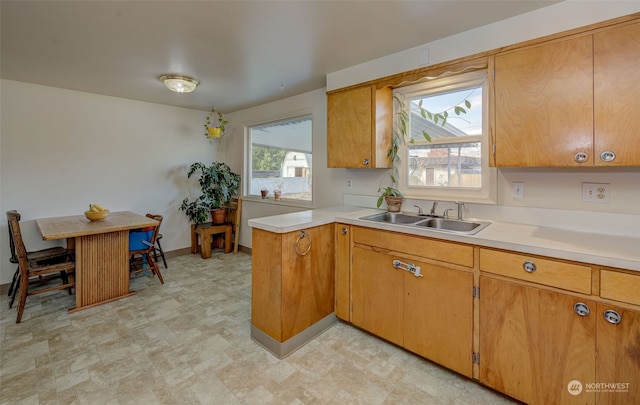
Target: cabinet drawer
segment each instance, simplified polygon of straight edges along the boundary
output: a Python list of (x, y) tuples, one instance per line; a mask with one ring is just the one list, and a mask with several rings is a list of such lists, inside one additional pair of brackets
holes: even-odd
[[(529, 255), (486, 249), (480, 249), (480, 270), (513, 278), (591, 295), (591, 267), (557, 261)], [(525, 270), (526, 266), (529, 271)]]
[(640, 305), (640, 274), (636, 275), (605, 270), (601, 270), (600, 275), (600, 295), (601, 297), (633, 304)]
[(474, 267), (473, 246), (462, 244), (431, 239), (418, 236), (414, 236), (366, 228), (354, 227), (353, 232), (353, 239), (354, 243), (359, 243), (393, 251), (403, 253), (460, 265), (470, 267)]

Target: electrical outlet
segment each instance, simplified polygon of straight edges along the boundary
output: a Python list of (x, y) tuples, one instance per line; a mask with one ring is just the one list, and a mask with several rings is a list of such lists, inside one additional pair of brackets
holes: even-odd
[(524, 194), (525, 186), (524, 182), (513, 182), (512, 185), (512, 197), (515, 199), (520, 199), (524, 198)]
[(606, 183), (582, 183), (582, 202), (605, 204), (609, 204), (610, 196), (610, 184)]
[(351, 187), (352, 189), (352, 179), (347, 179), (346, 182), (346, 188), (350, 189)]

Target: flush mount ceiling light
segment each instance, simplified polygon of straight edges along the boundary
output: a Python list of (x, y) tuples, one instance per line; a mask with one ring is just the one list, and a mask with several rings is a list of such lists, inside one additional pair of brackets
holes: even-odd
[(170, 90), (174, 92), (181, 93), (189, 93), (194, 91), (199, 83), (196, 79), (186, 76), (174, 74), (164, 74), (159, 77), (159, 80), (164, 83), (166, 87)]

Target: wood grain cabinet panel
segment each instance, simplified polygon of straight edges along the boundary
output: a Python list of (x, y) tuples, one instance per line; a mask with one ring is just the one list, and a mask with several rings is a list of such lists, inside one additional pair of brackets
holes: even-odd
[(393, 117), (393, 101), (391, 88), (376, 89), (372, 84), (366, 86), (329, 93), (327, 97), (327, 167), (332, 168), (391, 168), (391, 161), (388, 155), (391, 146)]
[(346, 321), (350, 321), (350, 288), (351, 254), (351, 244), (350, 240), (351, 234), (349, 225), (336, 223), (334, 228), (335, 236), (335, 288), (336, 294), (335, 309), (335, 313), (337, 317)]
[(278, 342), (284, 342), (334, 312), (335, 293), (334, 288), (334, 253), (333, 226), (331, 224), (305, 229), (306, 236), (302, 237), (300, 231), (277, 234), (254, 228), (252, 232), (252, 324)]
[[(597, 404), (616, 405), (640, 404), (640, 311), (622, 308), (599, 302), (597, 317), (597, 368), (596, 373), (597, 379), (593, 382), (615, 384), (605, 387), (596, 388)], [(605, 317), (605, 311), (615, 311), (609, 317)], [(610, 323), (619, 319), (619, 324)]]
[(398, 345), (403, 346), (403, 274), (392, 266), (393, 258), (387, 255), (365, 247), (353, 246), (353, 257), (351, 292), (352, 306), (351, 319), (352, 323), (380, 337)]
[[(468, 377), (472, 377), (473, 327), (473, 295), (474, 277), (472, 269), (450, 268), (446, 263), (433, 260), (444, 251), (447, 259), (460, 248), (461, 260), (466, 263), (466, 248), (470, 249), (469, 255), (473, 256), (473, 247), (440, 241), (438, 245), (427, 245), (439, 249), (422, 249), (423, 260), (411, 254), (405, 256), (398, 250), (413, 251), (420, 238), (352, 226), (353, 256), (351, 271), (351, 320), (353, 324), (385, 339)], [(425, 243), (437, 242), (426, 238), (422, 238)], [(408, 268), (420, 269), (411, 273)], [(400, 246), (403, 239), (405, 244)]]
[(569, 263), (535, 256), (512, 252), (480, 248), (480, 270), (513, 278), (521, 280), (536, 283), (587, 294), (591, 293), (591, 266)]
[(445, 267), (413, 261), (408, 261), (421, 267), (422, 277), (416, 277), (412, 274), (404, 271), (404, 347), (409, 350), (442, 365), (467, 377), (472, 377), (473, 327), (473, 273), (450, 269)]
[[(597, 304), (593, 301), (484, 276), (480, 276), (480, 382), (529, 404), (595, 404), (595, 393), (584, 390), (578, 395), (572, 395), (568, 388), (571, 381), (577, 380), (583, 384), (595, 381), (596, 342), (595, 329)], [(589, 315), (581, 316), (574, 311), (574, 304), (583, 303), (590, 311)]]
[(592, 166), (593, 122), (593, 53), (591, 35), (566, 40), (562, 40), (497, 55), (495, 59), (495, 165), (501, 167), (581, 166), (574, 159), (575, 153), (586, 153)]
[[(640, 95), (640, 21), (634, 23), (599, 32), (594, 35), (594, 90), (595, 114), (594, 118), (595, 164), (605, 166), (617, 166), (640, 165), (640, 117), (637, 106)], [(615, 158), (611, 161), (605, 161), (601, 158), (601, 154), (607, 151), (615, 152)]]

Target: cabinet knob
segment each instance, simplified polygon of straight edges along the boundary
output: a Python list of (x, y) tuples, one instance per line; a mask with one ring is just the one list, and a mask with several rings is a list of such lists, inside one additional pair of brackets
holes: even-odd
[(343, 235), (347, 235), (348, 233), (348, 229), (345, 227), (344, 226), (341, 230), (341, 234)]
[(535, 272), (537, 269), (537, 268), (536, 264), (532, 261), (525, 261), (523, 264), (523, 268), (526, 272), (531, 273)]
[(600, 155), (600, 159), (605, 162), (610, 162), (614, 161), (616, 156), (614, 152), (612, 151), (610, 151), (606, 150), (608, 151), (603, 151)]
[(369, 159), (364, 159), (363, 161), (363, 165), (368, 166), (370, 162)]
[(579, 152), (574, 155), (574, 160), (578, 163), (583, 163), (587, 161), (588, 160), (588, 156), (587, 154), (583, 152)]
[(613, 310), (606, 310), (603, 312), (603, 316), (606, 321), (612, 324), (619, 324), (621, 321), (621, 316), (617, 311)]
[(574, 304), (574, 310), (578, 315), (583, 317), (589, 315), (590, 313), (590, 308), (585, 304), (581, 302), (577, 302), (579, 303)]

